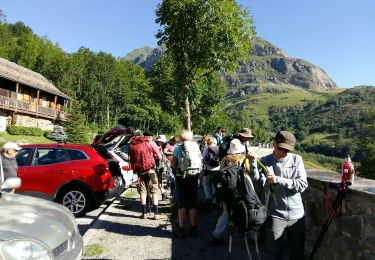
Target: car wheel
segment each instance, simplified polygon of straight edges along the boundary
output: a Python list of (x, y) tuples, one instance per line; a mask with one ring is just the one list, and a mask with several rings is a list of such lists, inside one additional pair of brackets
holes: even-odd
[(70, 210), (73, 215), (77, 217), (82, 216), (89, 210), (91, 203), (91, 199), (89, 196), (88, 192), (82, 189), (77, 187), (78, 188), (70, 188), (63, 191), (59, 197), (59, 203), (61, 204)]

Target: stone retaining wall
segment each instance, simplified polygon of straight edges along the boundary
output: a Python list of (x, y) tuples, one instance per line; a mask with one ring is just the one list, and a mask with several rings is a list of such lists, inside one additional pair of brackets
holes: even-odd
[[(338, 259), (342, 260), (347, 259), (375, 259), (375, 181), (367, 179), (356, 177), (354, 185), (351, 186), (346, 199), (343, 203), (342, 209), (332, 222), (329, 227), (315, 255), (314, 259)], [(331, 205), (336, 197), (340, 180), (340, 174), (314, 170), (308, 170), (308, 177), (309, 187), (303, 194), (306, 216), (306, 255), (310, 254), (323, 224), (327, 220), (328, 212), (326, 205), (326, 194), (327, 186)]]
[(19, 126), (30, 127), (36, 127), (41, 129), (45, 131), (47, 130), (52, 131), (54, 130), (54, 125), (51, 120), (39, 118), (37, 118), (25, 115), (16, 115), (16, 121), (15, 125)]

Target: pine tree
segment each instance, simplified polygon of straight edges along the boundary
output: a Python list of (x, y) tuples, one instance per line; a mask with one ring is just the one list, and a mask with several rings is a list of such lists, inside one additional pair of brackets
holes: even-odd
[(64, 127), (66, 132), (68, 135), (68, 143), (91, 144), (92, 140), (89, 127), (85, 124), (85, 118), (80, 108), (80, 104), (76, 101), (72, 101), (72, 103), (71, 107), (67, 110), (68, 116), (67, 120), (64, 124)]
[(54, 130), (51, 134), (47, 135), (47, 139), (48, 138), (55, 141), (59, 143), (66, 143), (67, 139), (68, 141), (68, 136), (65, 132), (62, 126), (56, 125), (54, 126)]

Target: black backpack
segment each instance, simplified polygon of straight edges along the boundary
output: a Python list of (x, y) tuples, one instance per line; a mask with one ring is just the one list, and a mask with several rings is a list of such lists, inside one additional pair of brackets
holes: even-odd
[(208, 147), (208, 151), (207, 155), (204, 159), (205, 163), (211, 167), (216, 167), (220, 165), (219, 154), (219, 147), (217, 146), (213, 147)]
[(222, 143), (217, 146), (219, 146), (219, 150), (218, 155), (219, 153), (219, 158), (220, 162), (227, 154), (227, 150), (228, 151), (230, 147), (230, 142), (234, 139), (238, 137), (235, 135), (228, 135), (223, 138)]
[(230, 215), (232, 220), (238, 227), (239, 233), (244, 233), (251, 230), (258, 231), (267, 218), (267, 209), (261, 202), (254, 189), (254, 187), (249, 176), (246, 176), (245, 170), (243, 166), (234, 165), (236, 166), (229, 166), (222, 169), (216, 174), (213, 176), (213, 180), (216, 190), (214, 195), (218, 201), (221, 201), (225, 203), (229, 209)]

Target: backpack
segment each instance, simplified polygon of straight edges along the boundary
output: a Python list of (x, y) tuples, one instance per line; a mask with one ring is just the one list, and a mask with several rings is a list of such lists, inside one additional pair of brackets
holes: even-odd
[(214, 167), (216, 167), (220, 165), (219, 154), (219, 147), (217, 146), (213, 147), (208, 147), (208, 153), (204, 161), (205, 161), (206, 164), (213, 168)]
[(149, 139), (148, 137), (140, 136), (134, 136), (130, 141), (129, 151), (129, 155), (130, 163), (134, 171), (139, 173), (148, 171), (155, 166), (155, 161), (152, 154), (152, 150), (149, 144)]
[(230, 147), (230, 142), (236, 137), (233, 135), (228, 135), (230, 136), (225, 136), (225, 137), (222, 141), (222, 143), (217, 147), (219, 147), (218, 152), (220, 162), (227, 154), (227, 150), (228, 151)]
[(186, 177), (195, 176), (201, 172), (202, 166), (202, 162), (201, 153), (199, 147), (199, 146), (196, 142), (190, 141), (184, 141), (182, 145), (181, 144), (182, 152), (182, 157), (178, 158), (178, 163), (179, 171), (183, 173), (185, 178)]
[(213, 180), (216, 190), (214, 195), (217, 200), (225, 203), (229, 210), (232, 221), (237, 225), (240, 233), (244, 233), (251, 230), (258, 231), (267, 218), (267, 209), (261, 202), (255, 191), (250, 177), (246, 174), (243, 166), (235, 165), (223, 168), (218, 173), (213, 176)]

